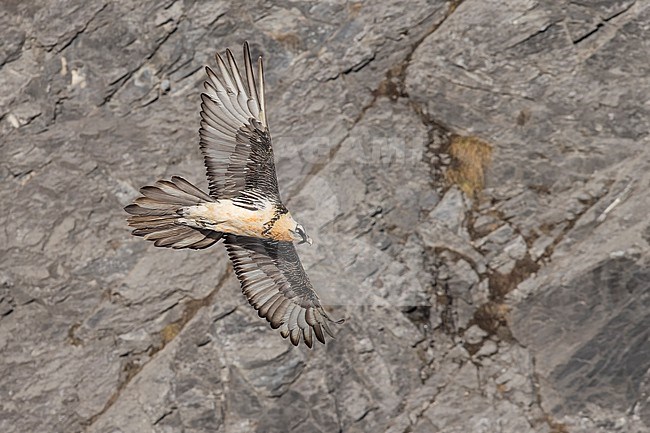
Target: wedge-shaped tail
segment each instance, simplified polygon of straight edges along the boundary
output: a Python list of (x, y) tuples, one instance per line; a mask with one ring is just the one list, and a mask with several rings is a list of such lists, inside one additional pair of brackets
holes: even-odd
[(130, 226), (134, 228), (132, 234), (153, 241), (155, 246), (161, 247), (201, 249), (209, 247), (221, 239), (222, 233), (206, 229), (199, 229), (187, 226), (181, 223), (182, 216), (179, 211), (184, 207), (196, 205), (207, 202), (214, 202), (214, 199), (186, 180), (175, 175), (170, 181), (159, 180), (152, 186), (145, 186), (140, 189), (142, 196), (136, 199), (134, 203), (125, 207), (125, 211), (131, 215), (127, 220)]

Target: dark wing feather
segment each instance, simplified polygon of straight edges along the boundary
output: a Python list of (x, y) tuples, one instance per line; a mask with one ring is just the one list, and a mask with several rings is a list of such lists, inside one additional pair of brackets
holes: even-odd
[(305, 344), (311, 348), (315, 337), (320, 343), (325, 343), (325, 333), (333, 337), (329, 324), (331, 320), (324, 310), (302, 266), (293, 243), (230, 235), (226, 235), (225, 244), (237, 276), (241, 283), (242, 290), (249, 302), (258, 312), (259, 316), (267, 319), (273, 329), (280, 329), (281, 335), (285, 338), (289, 337), (292, 344), (297, 346), (302, 338)]
[(258, 78), (260, 82), (258, 87), (255, 79), (248, 44), (244, 43), (244, 53), (246, 80), (242, 78), (231, 51), (227, 49), (226, 62), (217, 54), (218, 73), (206, 66), (207, 78), (205, 85), (206, 92), (202, 94), (201, 114), (200, 145), (207, 171), (210, 193), (215, 198), (235, 198), (242, 195), (246, 196), (247, 191), (261, 192), (267, 197), (280, 203), (271, 138), (266, 120), (263, 69), (261, 56), (258, 63)]

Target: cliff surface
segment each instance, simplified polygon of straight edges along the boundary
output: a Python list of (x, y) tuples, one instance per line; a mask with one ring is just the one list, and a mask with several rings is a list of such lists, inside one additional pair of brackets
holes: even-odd
[[(650, 432), (650, 160), (648, 125), (650, 114), (650, 3), (641, 1), (430, 0), (365, 2), (248, 2), (55, 0), (46, 3), (5, 1), (0, 9), (0, 200), (2, 204), (0, 239), (0, 429), (4, 432), (438, 432)], [(243, 40), (265, 57), (269, 117), (282, 196), (315, 241), (313, 247), (299, 246), (303, 264), (333, 317), (347, 317), (335, 340), (311, 350), (292, 347), (247, 305), (221, 245), (202, 251), (169, 251), (130, 235), (122, 208), (137, 195), (137, 187), (179, 174), (205, 188), (204, 170), (198, 146), (199, 100), (205, 64), (214, 64), (214, 53), (230, 47), (238, 57)]]

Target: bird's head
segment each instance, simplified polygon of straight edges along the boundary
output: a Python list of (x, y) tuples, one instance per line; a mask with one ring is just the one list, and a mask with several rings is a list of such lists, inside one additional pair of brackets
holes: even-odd
[(275, 222), (269, 234), (272, 239), (284, 241), (296, 241), (299, 243), (305, 243), (312, 244), (311, 238), (307, 235), (303, 226), (295, 221), (290, 213), (286, 212), (279, 217)]
[(312, 240), (306, 233), (303, 226), (301, 224), (297, 223), (293, 229), (290, 229), (290, 232), (294, 241), (298, 241), (299, 244), (303, 243), (307, 243), (312, 246)]

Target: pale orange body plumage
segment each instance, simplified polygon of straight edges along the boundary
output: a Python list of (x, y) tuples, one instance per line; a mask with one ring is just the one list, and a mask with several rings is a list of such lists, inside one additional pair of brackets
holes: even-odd
[[(291, 234), (297, 223), (288, 212), (275, 219), (277, 209), (271, 202), (257, 210), (251, 210), (235, 205), (231, 200), (223, 199), (214, 202), (202, 203), (198, 205), (183, 208), (182, 217), (178, 222), (194, 228), (207, 228), (214, 231), (258, 238), (265, 238), (283, 241), (293, 241)], [(275, 220), (275, 222), (269, 227), (268, 223)]]

